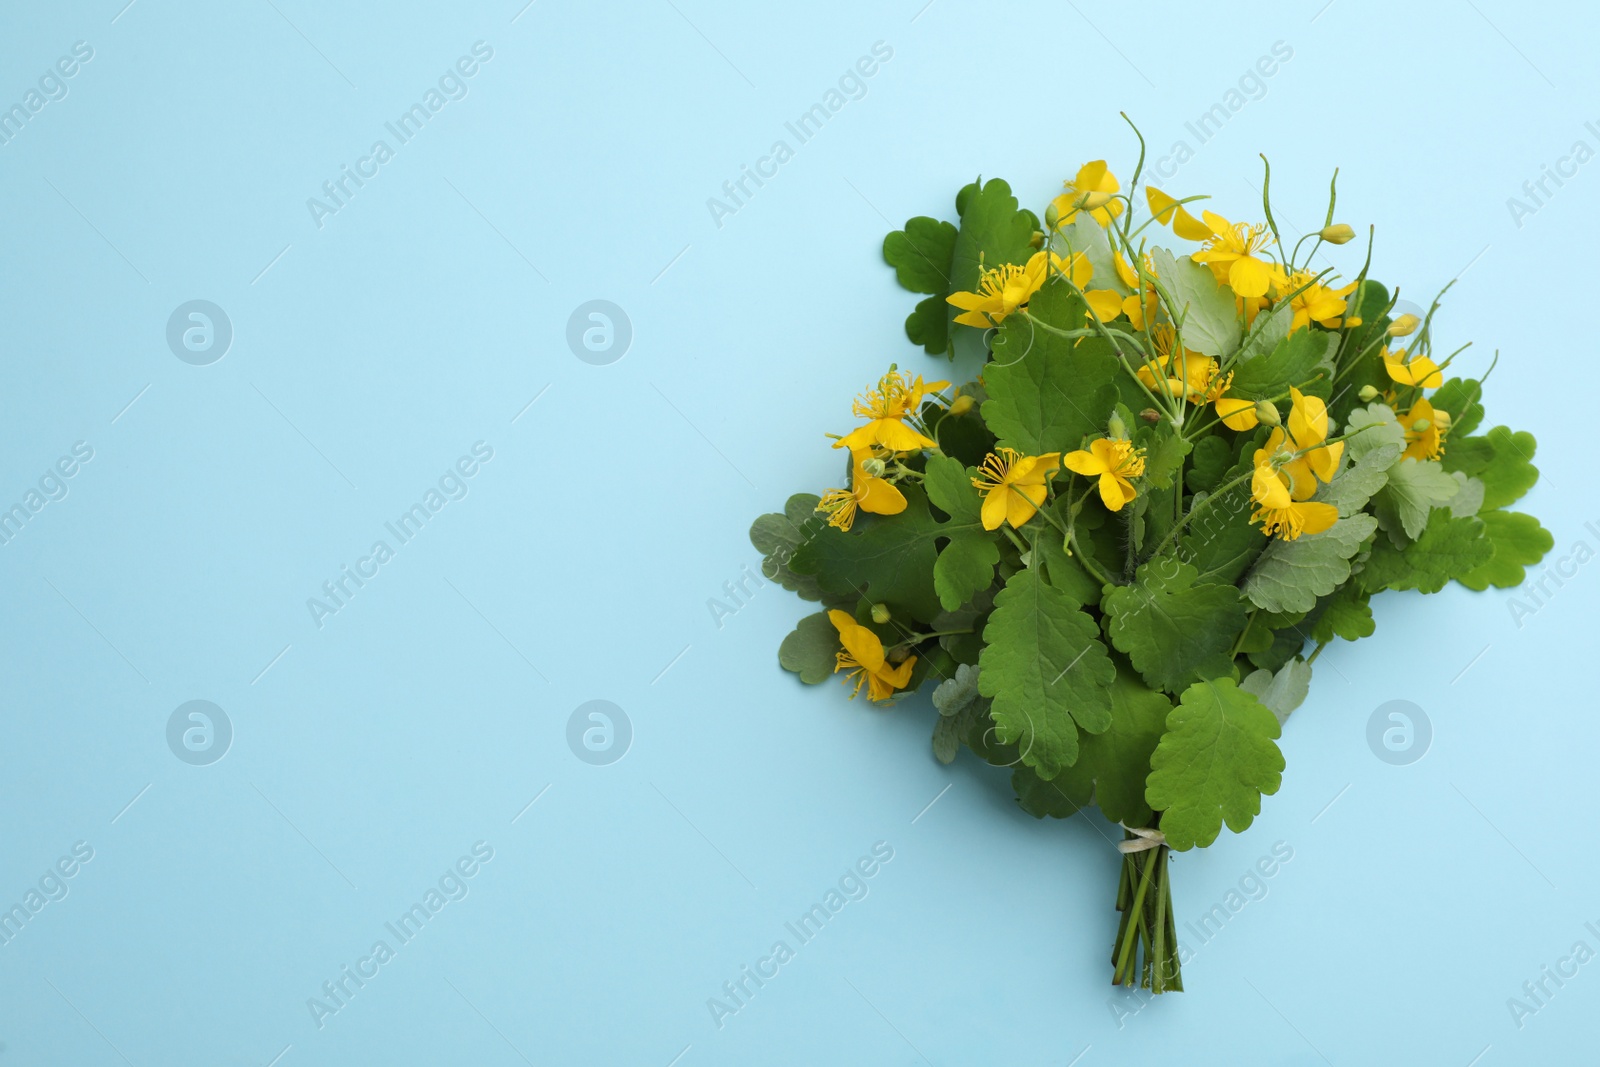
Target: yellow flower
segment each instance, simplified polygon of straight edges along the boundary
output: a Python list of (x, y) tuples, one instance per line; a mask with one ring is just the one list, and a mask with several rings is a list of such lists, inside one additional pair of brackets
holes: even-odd
[(899, 452), (938, 447), (934, 440), (905, 424), (905, 419), (916, 416), (925, 393), (948, 387), (948, 381), (924, 383), (919, 375), (914, 378), (902, 372), (892, 370), (880, 379), (877, 390), (870, 390), (858, 397), (853, 406), (854, 415), (870, 421), (834, 443), (834, 448), (867, 449), (875, 445), (891, 451)]
[(985, 270), (981, 274), (977, 292), (956, 292), (947, 296), (947, 302), (963, 312), (953, 320), (958, 323), (982, 328), (999, 324), (1011, 313), (1026, 305), (1047, 279), (1050, 267), (1062, 268), (1061, 256), (1041, 250), (1033, 254), (1025, 265), (1007, 264)]
[(980, 516), (984, 529), (993, 531), (1007, 521), (1015, 528), (1019, 528), (1033, 517), (1048, 495), (1046, 484), (1060, 468), (1060, 453), (1050, 453), (1039, 456), (1026, 456), (1015, 450), (1003, 447), (986, 456), (980, 468), (980, 477), (972, 478), (972, 484), (985, 494)]
[[(1331, 481), (1338, 468), (1344, 449), (1344, 443), (1325, 444), (1329, 422), (1324, 402), (1319, 397), (1302, 395), (1298, 389), (1291, 387), (1291, 409), (1287, 422), (1288, 436), (1297, 451), (1304, 454), (1294, 463), (1303, 464), (1323, 482)], [(1315, 485), (1312, 481), (1296, 499), (1307, 499), (1315, 490)]]
[(1174, 398), (1183, 393), (1190, 404), (1206, 400), (1216, 381), (1218, 365), (1214, 359), (1184, 347), (1182, 358), (1183, 380), (1178, 379), (1172, 349), (1175, 343), (1175, 331), (1170, 324), (1162, 323), (1151, 327), (1149, 335), (1156, 352), (1155, 366), (1163, 375), (1164, 383), (1160, 382), (1148, 363), (1137, 368), (1137, 376), (1151, 391)]
[(1079, 450), (1067, 454), (1062, 461), (1067, 468), (1078, 474), (1090, 477), (1098, 477), (1098, 488), (1102, 501), (1109, 510), (1118, 511), (1137, 496), (1130, 479), (1143, 475), (1145, 468), (1145, 455), (1143, 449), (1136, 449), (1125, 439), (1100, 438), (1090, 442), (1089, 450)]
[(827, 616), (838, 632), (843, 650), (836, 654), (836, 672), (849, 669), (845, 681), (847, 685), (854, 679), (852, 699), (858, 694), (863, 684), (867, 684), (869, 700), (879, 702), (889, 699), (896, 691), (905, 687), (918, 658), (912, 655), (896, 667), (889, 666), (881, 640), (872, 630), (858, 624), (850, 614), (839, 610), (830, 610)]
[[(826, 514), (830, 525), (844, 531), (850, 530), (858, 509), (873, 514), (894, 515), (904, 510), (907, 504), (905, 497), (895, 485), (881, 477), (882, 461), (876, 460), (871, 449), (852, 449), (852, 470), (849, 489), (831, 489), (823, 495), (816, 509), (817, 513)], [(879, 474), (871, 472), (874, 465)]]
[(1255, 255), (1273, 242), (1264, 224), (1231, 223), (1226, 218), (1206, 210), (1201, 215), (1211, 234), (1203, 249), (1190, 255), (1194, 261), (1208, 264), (1219, 282), (1226, 282), (1236, 295), (1247, 299), (1261, 297), (1267, 294), (1275, 269), (1274, 264)]
[(1398, 384), (1426, 388), (1438, 388), (1443, 382), (1441, 368), (1427, 356), (1413, 356), (1408, 361), (1406, 351), (1403, 347), (1392, 352), (1385, 348), (1382, 353), (1382, 360), (1390, 378)]
[(1316, 276), (1310, 271), (1300, 271), (1288, 276), (1279, 274), (1273, 279), (1279, 300), (1306, 285), (1304, 291), (1293, 297), (1290, 303), (1293, 313), (1290, 332), (1306, 327), (1312, 320), (1329, 329), (1340, 329), (1347, 304), (1345, 298), (1355, 289), (1355, 283), (1336, 289), (1329, 288), (1311, 280)]
[[(1257, 507), (1251, 518), (1252, 522), (1261, 523), (1265, 536), (1276, 536), (1283, 540), (1293, 540), (1304, 534), (1316, 534), (1328, 530), (1338, 519), (1337, 508), (1327, 503), (1297, 501), (1293, 499), (1287, 477), (1259, 459), (1262, 453), (1257, 452), (1258, 459), (1252, 478), (1252, 495)], [(1282, 431), (1273, 431), (1276, 438)]]
[[(1153, 322), (1159, 309), (1158, 294), (1153, 284), (1147, 285), (1140, 293), (1138, 272), (1125, 260), (1120, 251), (1113, 250), (1114, 267), (1124, 286), (1135, 291), (1122, 299), (1121, 309), (1136, 330), (1144, 330)], [(1158, 277), (1148, 254), (1144, 259), (1144, 270), (1146, 275), (1152, 278)]]
[[(1434, 409), (1427, 399), (1419, 398), (1408, 412), (1399, 418), (1408, 444), (1402, 456), (1420, 461), (1437, 459), (1444, 454), (1444, 440), (1449, 429), (1451, 420), (1448, 412)], [(1425, 424), (1421, 430), (1415, 428), (1421, 424)]]
[(1164, 225), (1169, 225), (1177, 236), (1187, 240), (1204, 241), (1213, 237), (1211, 229), (1190, 214), (1174, 198), (1151, 186), (1146, 186), (1147, 201), (1155, 218)]
[(1079, 210), (1084, 210), (1102, 227), (1108, 227), (1111, 221), (1121, 214), (1125, 206), (1122, 201), (1108, 196), (1119, 191), (1120, 186), (1115, 176), (1110, 173), (1105, 160), (1097, 160), (1083, 165), (1073, 179), (1063, 182), (1067, 192), (1057, 196), (1051, 203), (1059, 215), (1059, 226), (1071, 225)]

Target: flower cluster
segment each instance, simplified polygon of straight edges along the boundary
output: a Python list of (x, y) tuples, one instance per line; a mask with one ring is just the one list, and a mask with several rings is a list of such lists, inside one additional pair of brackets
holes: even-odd
[(1235, 220), (1142, 183), (1142, 158), (1127, 189), (1103, 159), (1082, 164), (1036, 216), (998, 179), (967, 185), (956, 198), (956, 222), (919, 216), (886, 238), (883, 253), (903, 286), (923, 296), (906, 321), (907, 338), (971, 374), (960, 386), (891, 367), (852, 407), (858, 424), (832, 442), (848, 456), (844, 487), (797, 495), (751, 528), (767, 576), (821, 607), (781, 643), (779, 661), (809, 684), (842, 674), (851, 694), (890, 708), (933, 677), (934, 755), (948, 763), (961, 752), (1008, 770), (1020, 804), (1033, 815), (1065, 817), (1091, 805), (1127, 832), (1113, 979), (1181, 990), (1166, 856), (1245, 829), (1281, 780), (1280, 725), (1306, 695), (1314, 663), (1328, 644), (1373, 633), (1372, 596), (1389, 589), (1434, 593), (1453, 581), (1472, 589), (1517, 585), (1552, 543), (1533, 516), (1508, 510), (1537, 480), (1532, 436), (1500, 426), (1481, 432), (1483, 374), (1451, 376), (1464, 347), (1437, 357), (1433, 315), (1396, 314), (1398, 297), (1361, 268), (1343, 279), (1332, 262), (1356, 232), (1336, 219), (1335, 185), (1322, 228), (1286, 240), (1273, 215), (1267, 171), (1259, 219)]

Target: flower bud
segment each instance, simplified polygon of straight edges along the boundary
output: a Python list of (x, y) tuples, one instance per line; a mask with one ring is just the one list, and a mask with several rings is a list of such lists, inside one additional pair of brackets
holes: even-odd
[(1129, 435), (1125, 424), (1118, 413), (1113, 410), (1108, 421), (1108, 436), (1113, 439), (1120, 440), (1126, 440)]
[(975, 397), (964, 394), (957, 397), (949, 406), (948, 413), (953, 416), (963, 415), (972, 409), (976, 403)]
[(887, 605), (882, 603), (874, 603), (871, 608), (871, 617), (874, 623), (881, 625), (886, 624), (891, 620), (891, 614)]
[(1432, 421), (1425, 419), (1417, 419), (1411, 426), (1411, 430), (1415, 433), (1424, 433), (1433, 426)]
[(1060, 213), (1053, 202), (1046, 207), (1044, 218), (1045, 223), (1048, 228), (1053, 230), (1058, 227), (1060, 220)]
[(1087, 191), (1080, 194), (1075, 201), (1075, 207), (1082, 210), (1093, 210), (1103, 207), (1113, 199), (1113, 194), (1099, 191)]
[(1325, 242), (1337, 245), (1342, 245), (1352, 240), (1355, 235), (1354, 229), (1345, 223), (1328, 225), (1319, 232), (1319, 237)]
[(1044, 241), (1044, 233), (1041, 231), (1034, 231), (1030, 239), (1030, 247), (1036, 250), (1042, 248)]
[(1153, 424), (1159, 422), (1161, 416), (1159, 412), (1152, 408), (1146, 408), (1139, 413), (1139, 417), (1146, 422)]
[(885, 461), (879, 458), (873, 457), (863, 461), (861, 465), (863, 473), (874, 478), (882, 478), (886, 472), (887, 468)]
[(1260, 423), (1268, 426), (1275, 427), (1281, 425), (1280, 416), (1276, 406), (1266, 401), (1260, 401), (1256, 404), (1255, 413)]
[(1388, 328), (1387, 333), (1389, 337), (1402, 337), (1407, 336), (1414, 332), (1420, 324), (1420, 319), (1415, 315), (1407, 313), (1394, 320)]
[(1364, 386), (1358, 391), (1358, 395), (1361, 401), (1366, 402), (1370, 402), (1379, 396), (1379, 390), (1375, 387), (1369, 384)]
[(1434, 413), (1433, 422), (1434, 427), (1442, 434), (1447, 433), (1450, 429), (1453, 423), (1452, 417), (1449, 412), (1442, 409), (1435, 409)]

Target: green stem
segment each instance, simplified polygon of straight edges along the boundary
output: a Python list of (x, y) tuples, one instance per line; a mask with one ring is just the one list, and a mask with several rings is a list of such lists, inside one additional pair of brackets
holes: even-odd
[(1174, 540), (1178, 534), (1195, 516), (1228, 491), (1252, 478), (1254, 474), (1254, 467), (1243, 474), (1219, 487), (1190, 510), (1173, 528), (1151, 554), (1152, 558), (1160, 555)]
[[(1143, 865), (1142, 874), (1129, 911), (1136, 917), (1127, 937), (1123, 941), (1114, 973), (1118, 976), (1132, 977), (1125, 974), (1128, 968), (1130, 954), (1139, 932), (1140, 924), (1137, 917), (1142, 911), (1144, 899), (1150, 887), (1154, 864), (1146, 861)], [(1152, 854), (1160, 850), (1153, 849), (1147, 851)], [(1133, 984), (1130, 980), (1119, 984)], [(1135, 858), (1142, 854), (1134, 853)], [(1138, 859), (1133, 862), (1138, 866)]]

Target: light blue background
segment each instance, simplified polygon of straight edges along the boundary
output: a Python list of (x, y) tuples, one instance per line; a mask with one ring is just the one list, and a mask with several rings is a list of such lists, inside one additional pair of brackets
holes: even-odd
[[(1341, 166), (1340, 220), (1379, 231), (1374, 273), (1420, 303), (1459, 274), (1439, 331), (1470, 371), (1503, 354), (1488, 394), (1490, 419), (1535, 431), (1544, 478), (1525, 503), (1569, 550), (1599, 546), (1588, 416), (1599, 164), (1591, 163), (1518, 227), (1505, 204), (1599, 120), (1587, 6), (1466, 2), (1114, 7), (956, 1), (739, 5), (686, 1), (316, 5), (302, 0), (9, 4), (0, 19), (0, 105), (9, 106), (80, 39), (95, 56), (0, 154), (6, 237), (0, 249), (0, 505), (8, 507), (80, 439), (95, 456), (0, 554), (4, 736), (0, 900), (9, 907), (77, 840), (95, 856), (0, 954), (0, 1064), (1057, 1064), (1528, 1064), (1592, 1053), (1600, 963), (1590, 963), (1519, 1030), (1505, 1003), (1600, 921), (1590, 813), (1599, 728), (1589, 687), (1598, 570), (1584, 567), (1519, 626), (1504, 591), (1381, 596), (1376, 638), (1327, 650), (1283, 740), (1289, 770), (1252, 829), (1175, 862), (1179, 918), (1197, 919), (1281, 840), (1294, 856), (1184, 969), (1189, 991), (1144, 1004), (1107, 986), (1117, 860), (1098, 817), (1041, 825), (1015, 808), (1002, 772), (932, 760), (926, 697), (883, 713), (780, 672), (775, 646), (808, 606), (767, 584), (719, 628), (707, 602), (759, 561), (745, 537), (752, 518), (839, 476), (822, 432), (848, 429), (849, 398), (890, 363), (938, 371), (901, 333), (911, 303), (879, 256), (882, 233), (914, 214), (951, 215), (954, 190), (977, 174), (1003, 176), (1037, 208), (1082, 161), (1106, 156), (1126, 179), (1136, 148), (1117, 110), (1136, 118), (1159, 157), (1180, 137), (1198, 152), (1165, 187), (1257, 218), (1260, 150), (1270, 153), (1284, 229), (1320, 225), (1329, 171)], [(319, 630), (305, 605), (478, 440), (495, 450), (468, 488)], [(305, 205), (478, 40), (495, 50), (467, 87), (319, 230)], [(480, 839), (495, 858), (320, 1030), (306, 1005)], [(705, 1006), (879, 840), (895, 858), (720, 1030)], [(866, 87), (719, 229), (705, 205), (880, 40), (894, 52)], [(191, 698), (222, 705), (236, 734), (220, 763), (186, 766), (165, 745), (167, 716)], [(221, 362), (191, 367), (166, 347), (167, 316), (197, 297), (225, 307), (236, 336)], [(595, 297), (625, 308), (635, 339), (620, 363), (591, 367), (566, 347), (568, 314)], [(1366, 747), (1367, 716), (1391, 698), (1422, 705), (1435, 735), (1420, 763), (1390, 767)], [(567, 748), (567, 717), (592, 698), (621, 705), (635, 733), (621, 762), (591, 767)], [(1184, 129), (1279, 40), (1294, 54), (1207, 144)]]

